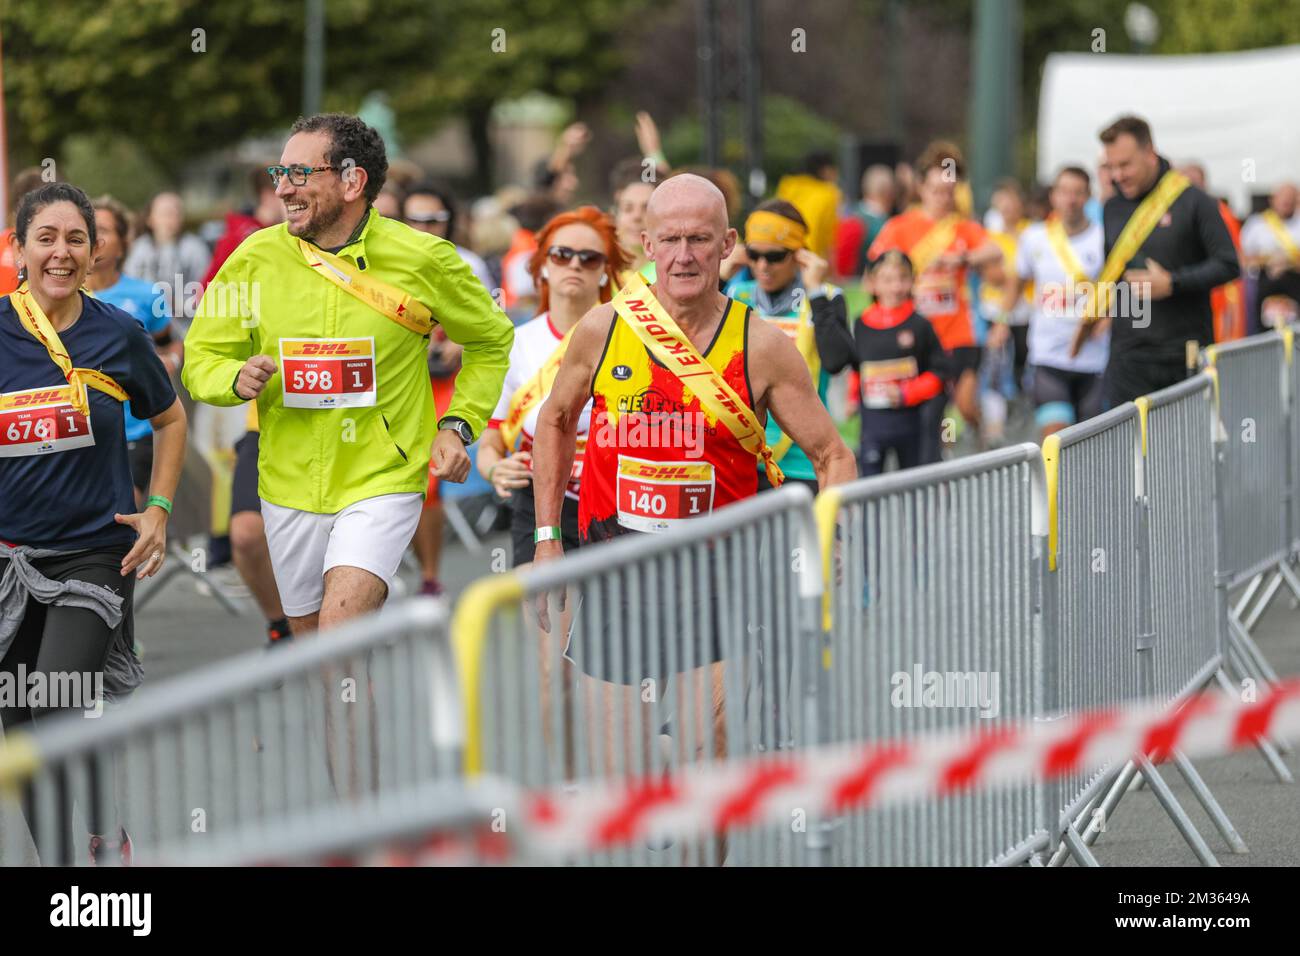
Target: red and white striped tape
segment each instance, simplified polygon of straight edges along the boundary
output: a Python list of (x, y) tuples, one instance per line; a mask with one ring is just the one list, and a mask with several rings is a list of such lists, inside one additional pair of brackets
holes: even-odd
[(1216, 756), (1254, 743), (1260, 736), (1282, 739), (1300, 737), (1300, 679), (1280, 684), (1254, 702), (1244, 702), (1220, 693), (1203, 694), (1172, 714), (1165, 705), (1067, 716), (1054, 720), (1000, 726), (982, 734), (946, 734), (880, 744), (827, 746), (740, 760), (698, 764), (676, 773), (632, 782), (592, 782), (574, 790), (532, 794), (527, 802), (535, 852), (564, 855), (613, 847), (634, 841), (691, 838), (760, 822), (790, 823), (793, 811), (802, 810), (809, 819), (911, 799), (945, 796), (962, 790), (1050, 778), (1120, 763), (1141, 752), (1160, 762), (1175, 748), (1190, 757)]

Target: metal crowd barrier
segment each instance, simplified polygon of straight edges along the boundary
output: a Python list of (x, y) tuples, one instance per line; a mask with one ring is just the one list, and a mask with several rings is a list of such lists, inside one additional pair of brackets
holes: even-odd
[[(1047, 437), (1041, 447), (1047, 478), (1049, 518), (1049, 584), (1056, 604), (1050, 627), (1056, 636), (1048, 665), (1046, 714), (1114, 706), (1141, 697), (1137, 658), (1140, 609), (1138, 506), (1141, 482), (1138, 415), (1135, 405), (1127, 404)], [(1120, 768), (1107, 767), (1093, 773), (1063, 779), (1054, 784), (1053, 810), (1060, 816), (1054, 827), (1078, 861), (1090, 865), (1096, 864), (1079, 835), (1095, 803), (1100, 800)]]
[(1245, 586), (1236, 604), (1229, 609), (1228, 660), (1241, 676), (1275, 683), (1277, 675), (1249, 634), (1283, 583), (1292, 541), (1287, 526), (1290, 457), (1288, 409), (1290, 336), (1270, 332), (1205, 349), (1205, 361), (1216, 373), (1219, 385), (1219, 409), (1225, 437), (1222, 468), (1224, 537), (1221, 543), (1219, 571), (1230, 590)]
[[(1289, 504), (1288, 525), (1290, 545), (1290, 556), (1292, 560), (1300, 559), (1300, 371), (1295, 360), (1295, 336), (1300, 326), (1294, 326), (1283, 331), (1284, 349), (1288, 387), (1287, 406), (1289, 429), (1288, 433), (1289, 463), (1288, 500)], [(1296, 599), (1300, 601), (1300, 581), (1296, 581), (1293, 576), (1287, 581)]]
[(1145, 465), (1151, 583), (1149, 602), (1153, 640), (1153, 693), (1164, 700), (1177, 701), (1213, 682), (1222, 662), (1219, 623), (1222, 617), (1216, 590), (1206, 585), (1215, 580), (1216, 541), (1215, 470), (1217, 417), (1211, 376), (1202, 375), (1137, 400)]
[[(541, 862), (529, 839), (529, 829), (519, 804), (517, 788), (484, 778), (470, 786), (461, 781), (432, 780), (404, 790), (368, 797), (357, 803), (323, 805), (310, 811), (267, 822), (257, 841), (217, 837), (183, 858), (186, 865), (215, 866), (448, 866), (499, 865)], [(176, 862), (165, 857), (156, 861), (164, 865)]]
[[(1025, 445), (863, 480), (824, 491), (816, 505), (828, 561), (839, 565), (829, 583), (830, 651), (825, 675), (823, 743), (893, 739), (929, 731), (979, 727), (990, 718), (1027, 718), (1043, 712), (1043, 637), (1041, 608), (1047, 523), (1044, 477), (1037, 445)], [(834, 823), (834, 863), (850, 865), (969, 865), (1022, 863), (1051, 846), (1043, 784), (1031, 784), (847, 815)]]
[(133, 841), (135, 860), (182, 863), (220, 843), (229, 853), (240, 846), (258, 847), (283, 818), (459, 774), (461, 741), (454, 672), (443, 605), (431, 599), (414, 599), (330, 632), (267, 651), (252, 652), (145, 689), (95, 721), (74, 713), (39, 722), (29, 734), (14, 734), (0, 749), (0, 810), (7, 810), (0, 856), (2, 864), (87, 862), (88, 832), (113, 835), (123, 825)]
[[(562, 787), (568, 781), (617, 776), (652, 778), (663, 770), (741, 754), (798, 746), (816, 740), (814, 712), (806, 710), (822, 646), (820, 628), (821, 569), (811, 498), (806, 488), (791, 485), (697, 518), (673, 533), (641, 535), (584, 549), (562, 560), (480, 580), (462, 597), (452, 625), (466, 711), (466, 767), (471, 774), (490, 773), (526, 787)], [(790, 826), (760, 828), (686, 846), (640, 846), (578, 861), (652, 865), (743, 863), (772, 865), (804, 862), (810, 851), (804, 840), (820, 832), (793, 807)], [(538, 597), (549, 601), (549, 631), (543, 631), (534, 612)], [(568, 593), (563, 611), (558, 595)]]

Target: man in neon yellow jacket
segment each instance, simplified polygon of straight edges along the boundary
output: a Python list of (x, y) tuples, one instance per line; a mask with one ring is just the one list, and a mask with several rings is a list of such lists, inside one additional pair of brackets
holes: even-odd
[[(461, 482), (470, 470), (466, 447), (479, 435), (502, 390), (514, 328), (449, 242), (380, 216), (371, 208), (388, 172), (385, 147), (379, 134), (352, 115), (325, 114), (297, 120), (277, 166), (270, 169), (287, 221), (253, 234), (229, 257), (206, 290), (187, 338), (183, 381), (195, 400), (225, 407), (256, 399), (261, 426), (258, 487), (276, 581), (294, 635), (335, 624), (381, 607), (418, 521), (431, 466), (440, 479)], [(465, 350), (451, 407), (434, 410), (427, 368), (428, 334), (437, 323)]]

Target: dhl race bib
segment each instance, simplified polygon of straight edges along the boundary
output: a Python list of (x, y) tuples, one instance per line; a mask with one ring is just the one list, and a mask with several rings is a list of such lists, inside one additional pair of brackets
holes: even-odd
[(72, 386), (24, 390), (0, 394), (0, 457), (22, 457), (57, 452), (94, 445), (94, 438), (89, 419), (74, 408), (72, 401)]
[(887, 389), (886, 386), (913, 378), (918, 374), (918, 364), (914, 356), (907, 356), (896, 359), (864, 362), (859, 365), (859, 378), (863, 403), (867, 408), (882, 409), (895, 407), (896, 390)]
[(374, 406), (376, 402), (376, 363), (373, 337), (340, 339), (280, 339), (279, 344), (284, 406), (291, 408), (320, 409)]
[(802, 323), (800, 316), (788, 317), (771, 317), (769, 316), (764, 318), (778, 328), (789, 338), (794, 341), (798, 340)]
[(655, 462), (619, 455), (616, 491), (618, 524), (631, 530), (654, 533), (670, 530), (684, 521), (709, 513), (712, 508), (715, 484), (714, 466), (707, 462)]
[(920, 275), (916, 281), (914, 294), (917, 310), (921, 315), (928, 317), (950, 315), (958, 310), (957, 293), (957, 273), (947, 271), (941, 272), (931, 271)]
[(1059, 283), (1045, 283), (1037, 298), (1041, 313), (1046, 319), (1079, 322), (1087, 312), (1088, 291), (1091, 283), (1085, 283), (1073, 288), (1074, 296), (1069, 295), (1067, 286)]

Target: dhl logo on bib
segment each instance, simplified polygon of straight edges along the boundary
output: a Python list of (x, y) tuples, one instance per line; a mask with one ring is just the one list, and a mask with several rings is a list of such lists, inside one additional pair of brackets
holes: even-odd
[(860, 378), (864, 380), (885, 381), (895, 381), (915, 377), (918, 373), (918, 365), (914, 357), (909, 356), (891, 360), (870, 361), (861, 363), (859, 370)]
[(284, 358), (315, 357), (345, 358), (355, 356), (373, 356), (373, 340), (369, 338), (327, 341), (282, 340), (281, 349)]
[(690, 463), (672, 463), (660, 464), (621, 457), (619, 463), (619, 476), (655, 482), (694, 483), (703, 482), (711, 482), (713, 477), (713, 466), (706, 462), (696, 464)]
[(64, 404), (72, 404), (73, 390), (71, 386), (66, 386), (47, 389), (39, 389), (22, 392), (0, 394), (0, 412), (15, 408), (25, 408), (34, 406)]

